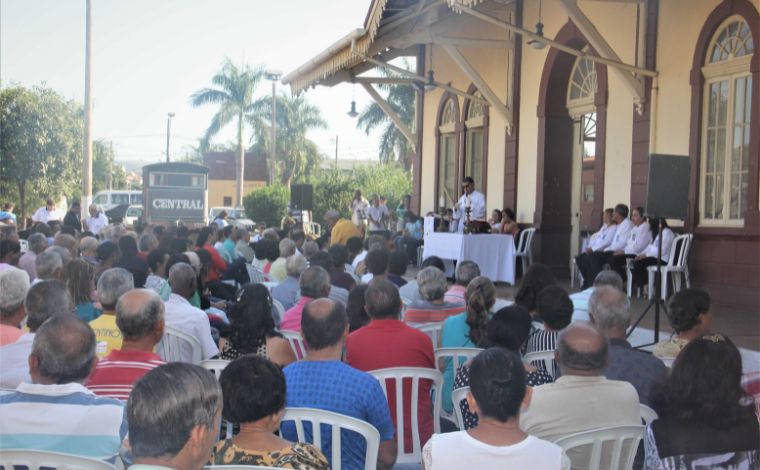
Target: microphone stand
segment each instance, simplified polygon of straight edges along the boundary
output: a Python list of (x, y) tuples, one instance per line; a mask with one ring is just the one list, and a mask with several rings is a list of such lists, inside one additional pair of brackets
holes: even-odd
[[(668, 312), (664, 301), (661, 297), (661, 277), (663, 230), (663, 226), (662, 222), (664, 219), (660, 217), (659, 222), (658, 244), (654, 288), (654, 295), (646, 308), (630, 328), (625, 337), (628, 338), (643, 319), (651, 308), (654, 306), (655, 321), (654, 326), (654, 342), (647, 344), (638, 346), (637, 349), (643, 347), (659, 343), (660, 306), (666, 312)], [(671, 250), (675, 249), (675, 246), (671, 246)]]

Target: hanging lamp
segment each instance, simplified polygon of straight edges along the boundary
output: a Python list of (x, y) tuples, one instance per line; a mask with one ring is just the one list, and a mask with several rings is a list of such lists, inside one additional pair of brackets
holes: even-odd
[[(542, 37), (544, 36), (543, 29), (543, 24), (541, 20), (542, 16), (542, 0), (539, 0), (539, 7), (538, 22), (535, 27), (536, 27), (535, 34)], [(546, 48), (546, 43), (542, 41), (535, 39), (531, 39), (526, 43), (535, 49), (540, 50)]]
[(352, 99), (349, 112), (347, 112), (347, 115), (352, 118), (356, 118), (359, 114), (356, 109), (355, 92), (355, 83), (353, 79), (352, 80), (352, 87), (353, 85), (352, 94)]

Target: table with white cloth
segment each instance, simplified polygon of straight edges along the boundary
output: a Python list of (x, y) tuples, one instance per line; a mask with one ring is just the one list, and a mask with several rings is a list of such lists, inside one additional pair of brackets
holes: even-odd
[(469, 260), (478, 264), (481, 275), (486, 276), (494, 282), (499, 281), (515, 285), (515, 262), (516, 262), (514, 242), (512, 235), (490, 234), (466, 234), (433, 232), (425, 235), (423, 257), (437, 256), (445, 260), (454, 260), (458, 262)]

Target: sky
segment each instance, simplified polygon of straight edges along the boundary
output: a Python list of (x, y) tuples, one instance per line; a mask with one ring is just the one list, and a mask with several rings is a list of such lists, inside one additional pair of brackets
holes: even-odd
[[(173, 112), (170, 157), (182, 156), (184, 146), (197, 145), (215, 112), (214, 104), (199, 108), (190, 107), (189, 98), (195, 91), (211, 85), (211, 79), (225, 58), (282, 71), (286, 74), (315, 56), (353, 29), (362, 27), (371, 0), (92, 0), (92, 48), (93, 138), (113, 141), (117, 161), (162, 161), (165, 157), (167, 113)], [(85, 21), (85, 0), (0, 0), (0, 83), (1, 87), (44, 85), (68, 98), (84, 103)], [(321, 87), (307, 91), (305, 97), (321, 109), (329, 128), (308, 134), (329, 158), (335, 157), (335, 137), (339, 136), (338, 155), (340, 159), (377, 159), (378, 131), (368, 135), (356, 128), (356, 120), (346, 115), (354, 92), (350, 84), (342, 84), (331, 88)], [(358, 111), (371, 102), (365, 91), (357, 86), (355, 93)], [(233, 124), (213, 141), (220, 144), (235, 140)], [(271, 95), (271, 82), (262, 81), (256, 92), (257, 96)], [(278, 82), (278, 91), (290, 89)]]

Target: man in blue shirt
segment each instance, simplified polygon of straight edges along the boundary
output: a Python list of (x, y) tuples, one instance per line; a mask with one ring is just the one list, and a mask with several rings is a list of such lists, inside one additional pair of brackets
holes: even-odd
[(3, 208), (0, 212), (0, 222), (4, 222), (2, 223), (17, 225), (17, 218), (15, 214), (13, 214), (14, 204), (10, 202), (6, 202), (3, 206)]
[[(394, 436), (395, 431), (385, 396), (379, 383), (374, 377), (351, 367), (341, 361), (342, 352), (349, 329), (347, 316), (341, 304), (330, 299), (323, 298), (312, 301), (304, 308), (301, 321), (301, 328), (304, 339), (309, 346), (307, 355), (303, 360), (292, 364), (284, 369), (287, 387), (286, 406), (316, 408), (338, 413), (366, 421), (378, 430), (381, 438), (377, 466), (378, 470), (390, 469), (396, 461), (397, 448)], [(341, 434), (342, 467), (348, 470), (363, 469), (366, 449), (364, 438), (355, 433), (343, 430)], [(331, 433), (327, 426), (322, 426), (322, 450), (330, 461), (335, 457), (331, 455)], [(293, 441), (298, 441), (293, 422), (284, 422), (282, 428), (284, 438)]]

